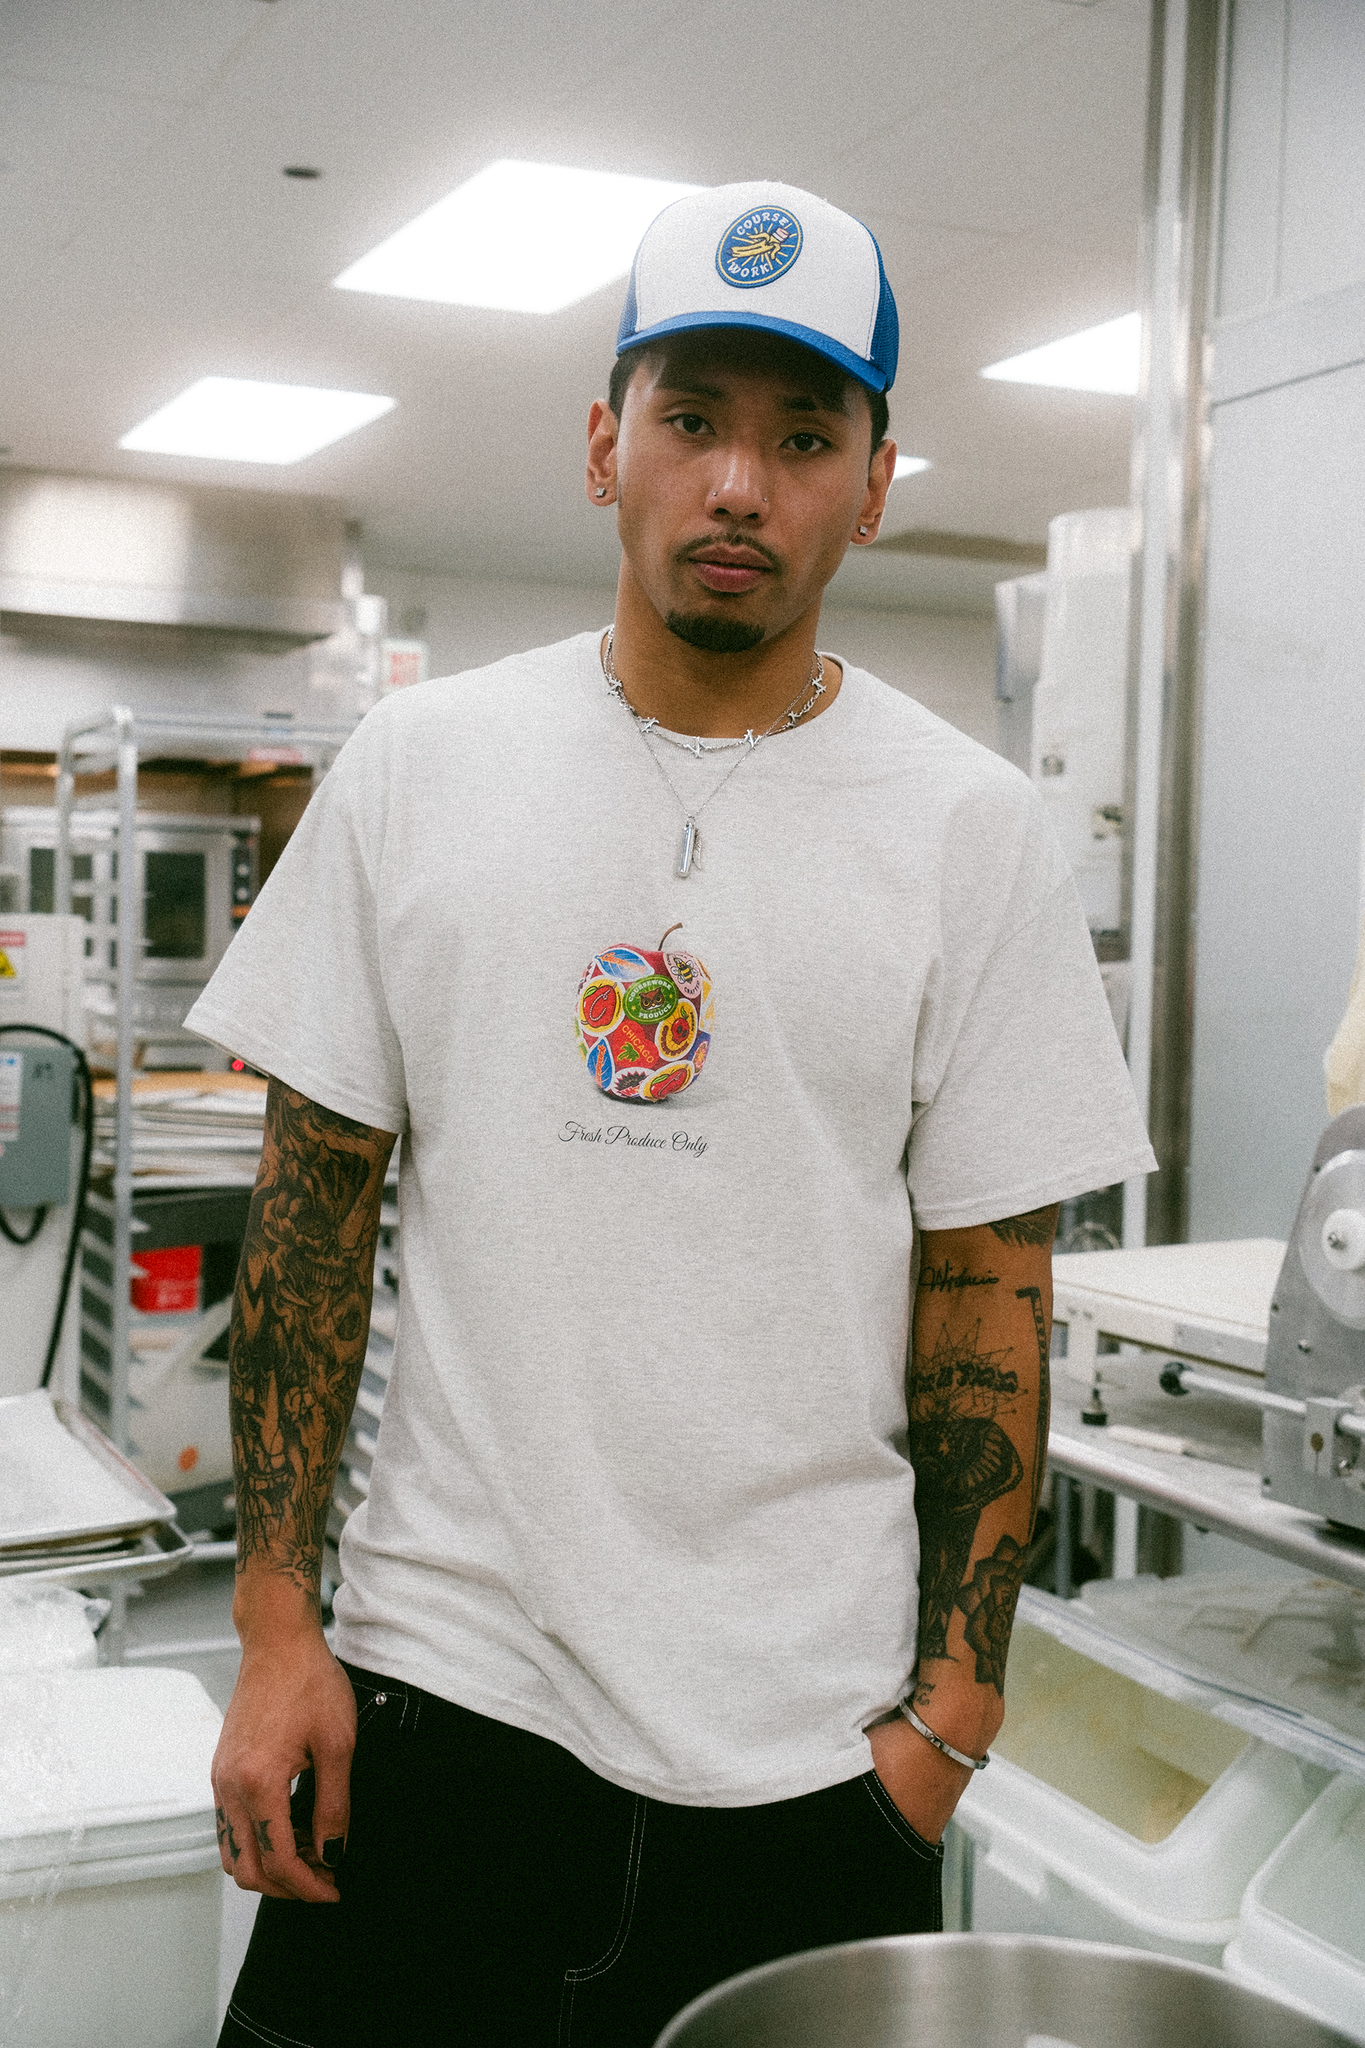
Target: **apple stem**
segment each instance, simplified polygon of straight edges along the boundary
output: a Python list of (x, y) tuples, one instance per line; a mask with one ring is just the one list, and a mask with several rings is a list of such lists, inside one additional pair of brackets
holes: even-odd
[(682, 920), (667, 929), (660, 941), (658, 950), (662, 952), (665, 943), (668, 937), (676, 930), (683, 928)]

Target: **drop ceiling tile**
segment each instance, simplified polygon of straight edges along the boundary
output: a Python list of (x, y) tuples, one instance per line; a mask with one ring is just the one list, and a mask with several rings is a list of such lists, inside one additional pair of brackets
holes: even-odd
[(738, 18), (730, 0), (697, 0), (682, 20), (672, 11), (658, 33), (624, 48), (616, 38), (609, 67), (603, 67), (601, 102), (562, 103), (545, 132), (546, 150), (561, 147), (571, 128), (605, 112), (613, 143), (636, 169), (641, 154), (663, 174), (715, 183), (766, 176), (801, 184), (845, 205), (831, 172), (848, 149), (911, 109), (968, 86), (986, 67), (1055, 28), (1055, 0), (907, 0), (889, 15), (880, 0), (753, 0)]
[(1097, 9), (1053, 9), (1055, 28), (994, 63), (984, 75), (841, 159), (843, 188), (855, 208), (876, 206), (878, 194), (893, 188), (907, 214), (989, 233), (1024, 233), (1056, 222), (1099, 186), (1113, 184), (1115, 162), (1142, 163), (1148, 31), (1140, 16)]
[(189, 102), (204, 92), (227, 61), (249, 36), (264, 29), (268, 13), (260, 0), (6, 0), (0, 12), (0, 74), (16, 79), (79, 88), (125, 99), (147, 98)]
[[(173, 110), (150, 102), (122, 103), (73, 88), (0, 76), (0, 263), (6, 283), (0, 299), (28, 290), (31, 269), (43, 270), (64, 249), (108, 191), (117, 189), (133, 164), (164, 140)], [(28, 317), (42, 310), (28, 301)]]

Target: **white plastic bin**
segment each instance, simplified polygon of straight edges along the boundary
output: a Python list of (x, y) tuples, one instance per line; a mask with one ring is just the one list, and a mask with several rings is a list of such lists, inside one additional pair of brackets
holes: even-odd
[(151, 1668), (106, 1668), (32, 1674), (0, 1680), (0, 2039), (7, 2048), (210, 2048), (215, 2036), (221, 1885), (209, 1772), (221, 1716), (197, 1680), (185, 1672)]
[(1167, 1580), (1094, 1581), (1084, 1589), (1083, 1603), (1102, 1626), (1195, 1677), (1268, 1702), (1341, 1733), (1360, 1745), (1365, 1739), (1365, 1591), (1305, 1573), (1273, 1578), (1242, 1573), (1198, 1573)]
[(28, 1585), (20, 1578), (0, 1582), (0, 1679), (26, 1672), (93, 1668), (99, 1663), (95, 1629), (108, 1611), (108, 1603), (91, 1600), (71, 1589), (43, 1584)]
[(1247, 1888), (1239, 1931), (1224, 1960), (1229, 1974), (1253, 1988), (1290, 2000), (1359, 2042), (1365, 2043), (1365, 1783), (1343, 1775), (1328, 1786)]
[(1235, 1933), (1245, 1886), (1326, 1784), (1328, 1774), (1250, 1737), (1192, 1706), (1176, 1703), (1021, 1622), (1015, 1631), (1010, 1659), (1005, 1726), (989, 1767), (968, 1786), (955, 1818), (975, 1842), (971, 1916), (973, 1931), (1037, 1933), (1116, 1942), (1216, 1966)]

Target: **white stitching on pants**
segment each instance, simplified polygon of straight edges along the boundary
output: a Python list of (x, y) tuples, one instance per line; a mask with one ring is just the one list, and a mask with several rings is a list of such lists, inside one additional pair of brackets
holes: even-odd
[(233, 2001), (229, 2003), (227, 2014), (239, 2025), (272, 2048), (306, 2048), (314, 2048), (314, 2044), (304, 2042), (295, 2037), (288, 2037), (269, 2029), (262, 2029), (262, 2023), (252, 2021)]
[(364, 1729), (386, 1702), (386, 1695), (381, 1693), (372, 1695), (357, 1705), (357, 1721), (356, 1730), (357, 1736)]
[(565, 1973), (560, 2025), (560, 2048), (570, 2048), (574, 1995), (578, 1986), (604, 1974), (619, 1960), (628, 1940), (638, 1888), (647, 1803), (643, 1795), (635, 1794), (626, 1886), (618, 1928), (609, 1950), (595, 1963), (580, 1969), (570, 1969)]
[(859, 1781), (876, 1809), (899, 1839), (925, 1861), (936, 1863), (939, 1859), (939, 1846), (924, 1842), (905, 1820), (878, 1779), (864, 1775)]

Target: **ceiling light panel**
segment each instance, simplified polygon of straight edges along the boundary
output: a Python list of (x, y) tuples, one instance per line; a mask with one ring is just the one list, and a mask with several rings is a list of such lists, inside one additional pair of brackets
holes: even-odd
[(928, 458), (897, 454), (892, 482), (930, 470), (932, 465)]
[(987, 367), (980, 374), (986, 378), (1092, 392), (1134, 396), (1138, 388), (1141, 341), (1141, 315), (1134, 312)]
[(643, 231), (667, 204), (701, 188), (690, 185), (513, 160), (491, 164), (346, 269), (333, 281), (339, 289), (546, 315), (574, 304), (626, 274)]
[(211, 376), (200, 379), (121, 438), (118, 446), (131, 451), (184, 455), (220, 460), (284, 465), (295, 463), (394, 409), (395, 400), (387, 396), (304, 386)]

